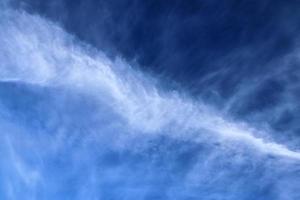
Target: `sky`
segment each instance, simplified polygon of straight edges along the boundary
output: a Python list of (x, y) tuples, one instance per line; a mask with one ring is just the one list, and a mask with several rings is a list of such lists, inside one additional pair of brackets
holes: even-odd
[(56, 199), (69, 200), (265, 200), (300, 200), (300, 61), (299, 56), (300, 2), (296, 0), (281, 1), (277, 0), (228, 0), (224, 1), (208, 0), (164, 0), (117, 0), (113, 1), (97, 0), (0, 0), (0, 199), (19, 200), (39, 200)]

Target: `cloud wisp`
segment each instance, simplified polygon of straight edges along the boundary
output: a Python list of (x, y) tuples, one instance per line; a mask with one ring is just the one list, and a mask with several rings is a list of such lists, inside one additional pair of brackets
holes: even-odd
[[(111, 61), (98, 51), (93, 53), (88, 48), (75, 44), (76, 40), (54, 24), (36, 16), (31, 16), (25, 13), (19, 13), (15, 11), (7, 11), (2, 14), (1, 29), (1, 81), (16, 81), (53, 87), (66, 87), (84, 92), (95, 94), (95, 98), (105, 99), (112, 108), (128, 121), (131, 126), (150, 133), (155, 133), (172, 126), (183, 130), (206, 131), (218, 137), (226, 139), (239, 141), (253, 146), (258, 150), (265, 153), (293, 158), (300, 159), (300, 153), (290, 150), (283, 145), (261, 138), (266, 134), (258, 134), (260, 131), (248, 125), (227, 120), (210, 107), (200, 102), (194, 102), (187, 98), (183, 98), (175, 92), (171, 93), (165, 93), (159, 90), (144, 79), (150, 79), (136, 72), (122, 60)], [(185, 134), (168, 136), (185, 138)]]
[[(90, 194), (89, 199), (97, 199), (97, 181), (105, 189), (105, 178), (109, 177), (109, 184), (116, 183), (118, 178), (123, 180), (130, 167), (122, 163), (117, 156), (109, 151), (110, 159), (105, 160), (110, 165), (100, 173), (97, 167), (99, 163), (91, 155), (96, 157), (113, 148), (123, 152), (126, 156), (135, 161), (141, 159), (138, 155), (130, 153), (143, 149), (150, 150), (143, 146), (144, 138), (159, 137), (181, 142), (195, 149), (203, 144), (220, 146), (215, 152), (190, 167), (182, 181), (185, 188), (197, 186), (201, 176), (193, 171), (200, 169), (207, 173), (215, 174), (213, 182), (226, 176), (227, 170), (220, 168), (214, 169), (218, 163), (218, 158), (231, 154), (238, 157), (231, 161), (239, 166), (248, 159), (236, 156), (241, 152), (254, 157), (275, 157), (274, 161), (265, 164), (268, 169), (274, 166), (279, 168), (277, 162), (297, 164), (300, 160), (300, 152), (273, 140), (271, 130), (261, 130), (250, 123), (236, 121), (200, 100), (193, 99), (175, 91), (168, 91), (161, 89), (157, 80), (131, 67), (121, 58), (113, 60), (105, 56), (101, 51), (93, 49), (66, 32), (57, 25), (43, 18), (18, 10), (4, 9), (0, 16), (0, 91), (2, 95), (0, 107), (0, 127), (4, 133), (1, 137), (4, 145), (0, 149), (3, 154), (7, 156), (8, 163), (1, 163), (1, 167), (10, 172), (6, 179), (18, 177), (25, 186), (25, 189), (13, 181), (4, 186), (12, 191), (7, 195), (14, 200), (14, 195), (19, 194), (24, 190), (34, 188), (28, 199), (33, 199), (38, 190), (43, 191), (47, 186), (37, 186), (50, 184), (54, 191), (61, 189), (55, 183), (47, 182), (51, 177), (47, 172), (48, 168), (56, 172), (57, 168), (47, 164), (54, 162), (62, 168), (64, 162), (73, 167), (67, 167), (65, 175), (72, 177), (79, 171), (85, 173), (83, 184), (68, 180), (80, 186), (79, 200)], [(140, 177), (147, 171), (150, 176), (145, 176), (146, 184), (136, 190), (132, 185), (140, 183), (134, 178), (126, 177), (128, 182), (125, 189), (140, 195), (138, 199), (144, 198), (144, 191), (152, 191), (153, 175), (146, 166), (137, 166)], [(36, 102), (35, 98), (26, 97), (23, 103), (18, 99), (20, 91), (34, 96), (43, 97)], [(167, 189), (169, 194), (176, 194), (177, 183)], [(78, 147), (73, 144), (82, 139), (82, 146)], [(222, 199), (217, 195), (210, 195), (210, 199)], [(161, 139), (162, 146), (170, 144)], [(94, 146), (89, 146), (91, 140), (95, 140)], [(27, 107), (33, 110), (29, 113), (25, 112)], [(11, 98), (5, 101), (5, 94)], [(18, 138), (22, 141), (18, 148)], [(9, 169), (9, 163), (13, 163), (13, 167)], [(184, 152), (185, 146), (178, 149)], [(93, 105), (84, 107), (88, 102)], [(65, 153), (70, 160), (64, 159)], [(122, 192), (124, 188), (119, 188), (115, 187)], [(30, 149), (38, 155), (30, 153)], [(113, 139), (115, 144), (109, 144)], [(115, 163), (121, 163), (117, 168)], [(248, 170), (254, 173), (255, 169)], [(162, 182), (160, 187), (165, 187)], [(160, 150), (162, 155), (164, 150)]]

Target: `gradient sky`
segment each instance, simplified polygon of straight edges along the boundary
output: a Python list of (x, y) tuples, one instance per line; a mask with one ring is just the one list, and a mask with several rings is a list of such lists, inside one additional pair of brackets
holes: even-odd
[(300, 2), (296, 0), (281, 1), (277, 0), (190, 0), (118, 0), (114, 1), (82, 0), (0, 0), (0, 200), (41, 200), (45, 199), (80, 200), (300, 200), (300, 56), (299, 52), (300, 12)]

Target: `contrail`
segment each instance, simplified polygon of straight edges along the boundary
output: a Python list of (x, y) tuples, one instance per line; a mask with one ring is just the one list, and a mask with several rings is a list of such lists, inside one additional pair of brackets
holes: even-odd
[(283, 145), (265, 139), (261, 136), (257, 136), (260, 131), (248, 125), (244, 125), (231, 121), (200, 101), (195, 101), (183, 97), (177, 92), (170, 93), (159, 90), (158, 86), (153, 85), (147, 76), (132, 69), (121, 59), (111, 61), (100, 52), (96, 52), (83, 45), (75, 44), (76, 39), (65, 32), (60, 27), (39, 17), (16, 11), (7, 10), (1, 14), (0, 25), (0, 74), (0, 81), (9, 81), (22, 82), (52, 87), (64, 87), (90, 94), (109, 105), (127, 121), (130, 127), (148, 133), (154, 134), (173, 127), (179, 134), (164, 133), (171, 137), (186, 138), (185, 131), (190, 130), (197, 132), (206, 131), (214, 137), (224, 138), (224, 142), (231, 141), (237, 141), (253, 147), (258, 151), (271, 155), (300, 160), (300, 152), (294, 151)]

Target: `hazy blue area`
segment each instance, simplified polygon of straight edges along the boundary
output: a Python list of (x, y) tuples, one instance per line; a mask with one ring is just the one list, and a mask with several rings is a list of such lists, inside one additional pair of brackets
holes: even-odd
[(26, 199), (158, 200), (300, 200), (300, 61), (299, 57), (300, 1), (258, 0), (226, 1), (204, 0), (192, 1), (176, 0), (156, 1), (126, 0), (122, 1), (70, 0), (0, 0), (0, 199)]

